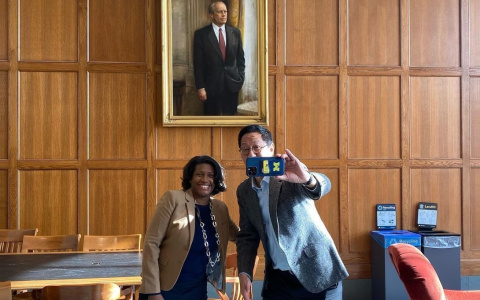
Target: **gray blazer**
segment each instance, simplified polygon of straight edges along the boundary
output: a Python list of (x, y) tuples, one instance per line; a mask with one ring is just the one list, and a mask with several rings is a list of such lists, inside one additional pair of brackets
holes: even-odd
[[(310, 191), (302, 185), (279, 180), (274, 177), (270, 179), (269, 195), (270, 215), (277, 238), (281, 247), (285, 253), (291, 269), (294, 274), (308, 291), (316, 293), (324, 290), (347, 277), (348, 273), (339, 255), (332, 239), (318, 213), (313, 200), (317, 200), (330, 191), (331, 187), (330, 180), (322, 173), (312, 173), (319, 183), (314, 191)], [(239, 232), (237, 236), (237, 248), (239, 273), (243, 272), (252, 275), (255, 258), (260, 240), (266, 249), (267, 242), (262, 220), (261, 211), (257, 194), (252, 188), (252, 180), (250, 177), (240, 184), (237, 190), (237, 195), (240, 212)], [(265, 254), (266, 262), (266, 269), (273, 264), (267, 250)], [(268, 272), (266, 272), (264, 287), (268, 281)]]

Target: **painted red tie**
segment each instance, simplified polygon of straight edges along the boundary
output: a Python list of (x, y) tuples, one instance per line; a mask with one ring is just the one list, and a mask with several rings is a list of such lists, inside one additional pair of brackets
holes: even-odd
[(222, 33), (222, 29), (220, 27), (219, 30), (219, 46), (222, 56), (224, 62), (226, 57), (226, 53), (225, 42), (224, 37)]

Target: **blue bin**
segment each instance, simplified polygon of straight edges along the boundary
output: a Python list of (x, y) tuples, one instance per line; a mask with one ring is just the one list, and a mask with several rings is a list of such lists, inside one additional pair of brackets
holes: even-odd
[(402, 230), (387, 230), (383, 231), (371, 231), (371, 249), (372, 281), (372, 300), (402, 300), (409, 299), (408, 294), (396, 271), (396, 270), (391, 261), (388, 251), (389, 246), (396, 243), (405, 243), (410, 244), (420, 249), (421, 245), (421, 235), (410, 231)]

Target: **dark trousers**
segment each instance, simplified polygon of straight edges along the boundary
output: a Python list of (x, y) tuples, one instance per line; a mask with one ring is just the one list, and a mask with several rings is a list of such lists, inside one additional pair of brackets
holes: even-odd
[(263, 300), (337, 300), (341, 300), (343, 290), (341, 281), (325, 290), (318, 293), (312, 293), (305, 289), (296, 277), (289, 271), (283, 271), (269, 268), (268, 270), (266, 286), (262, 294)]
[(238, 97), (239, 93), (232, 93), (225, 87), (223, 91), (219, 94), (215, 96), (209, 96), (207, 91), (207, 99), (204, 103), (204, 115), (208, 116), (225, 115), (237, 115)]

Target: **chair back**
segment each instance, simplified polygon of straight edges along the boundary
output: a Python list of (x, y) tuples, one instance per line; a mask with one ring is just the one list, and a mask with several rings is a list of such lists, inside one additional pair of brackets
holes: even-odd
[[(231, 253), (226, 256), (226, 262), (225, 260), (227, 274), (232, 275), (226, 277), (226, 284), (232, 284), (232, 291), (230, 297), (226, 294), (222, 293), (223, 292), (217, 290), (217, 294), (218, 294), (221, 300), (244, 300), (243, 296), (241, 295), (240, 282), (238, 277), (237, 258), (237, 253)], [(257, 255), (256, 257), (252, 276), (255, 275), (259, 259)], [(250, 294), (250, 298), (253, 299), (253, 292), (251, 289)], [(209, 300), (218, 300), (216, 299), (209, 298)]]
[(73, 235), (44, 236), (24, 236), (23, 241), (22, 249), (21, 253), (36, 252), (61, 252), (78, 251), (79, 247), (79, 243), (81, 235), (79, 234), (75, 234)]
[(435, 270), (429, 261), (420, 250), (410, 244), (402, 243), (389, 245), (388, 250), (392, 262), (409, 295), (411, 300), (429, 300), (446, 299), (443, 287)]
[(82, 251), (123, 251), (134, 250), (139, 251), (141, 247), (141, 234), (134, 234), (130, 235), (123, 235), (101, 236), (87, 235), (83, 236), (83, 242)]
[(64, 286), (45, 286), (41, 291), (40, 300), (83, 300), (87, 299), (92, 300), (112, 300), (120, 298), (120, 289), (118, 285), (111, 283), (107, 283), (103, 284), (76, 285)]
[[(133, 234), (131, 235), (121, 235), (103, 236), (87, 235), (83, 236), (83, 240), (82, 251), (108, 251), (139, 251), (141, 248), (141, 234)], [(136, 288), (135, 286), (121, 286), (121, 294), (124, 299), (134, 299), (134, 296)]]
[(0, 282), (0, 300), (10, 300), (12, 299), (12, 295), (11, 284), (10, 282)]
[(20, 253), (21, 251), (24, 236), (27, 235), (35, 236), (39, 229), (0, 229), (0, 253)]

